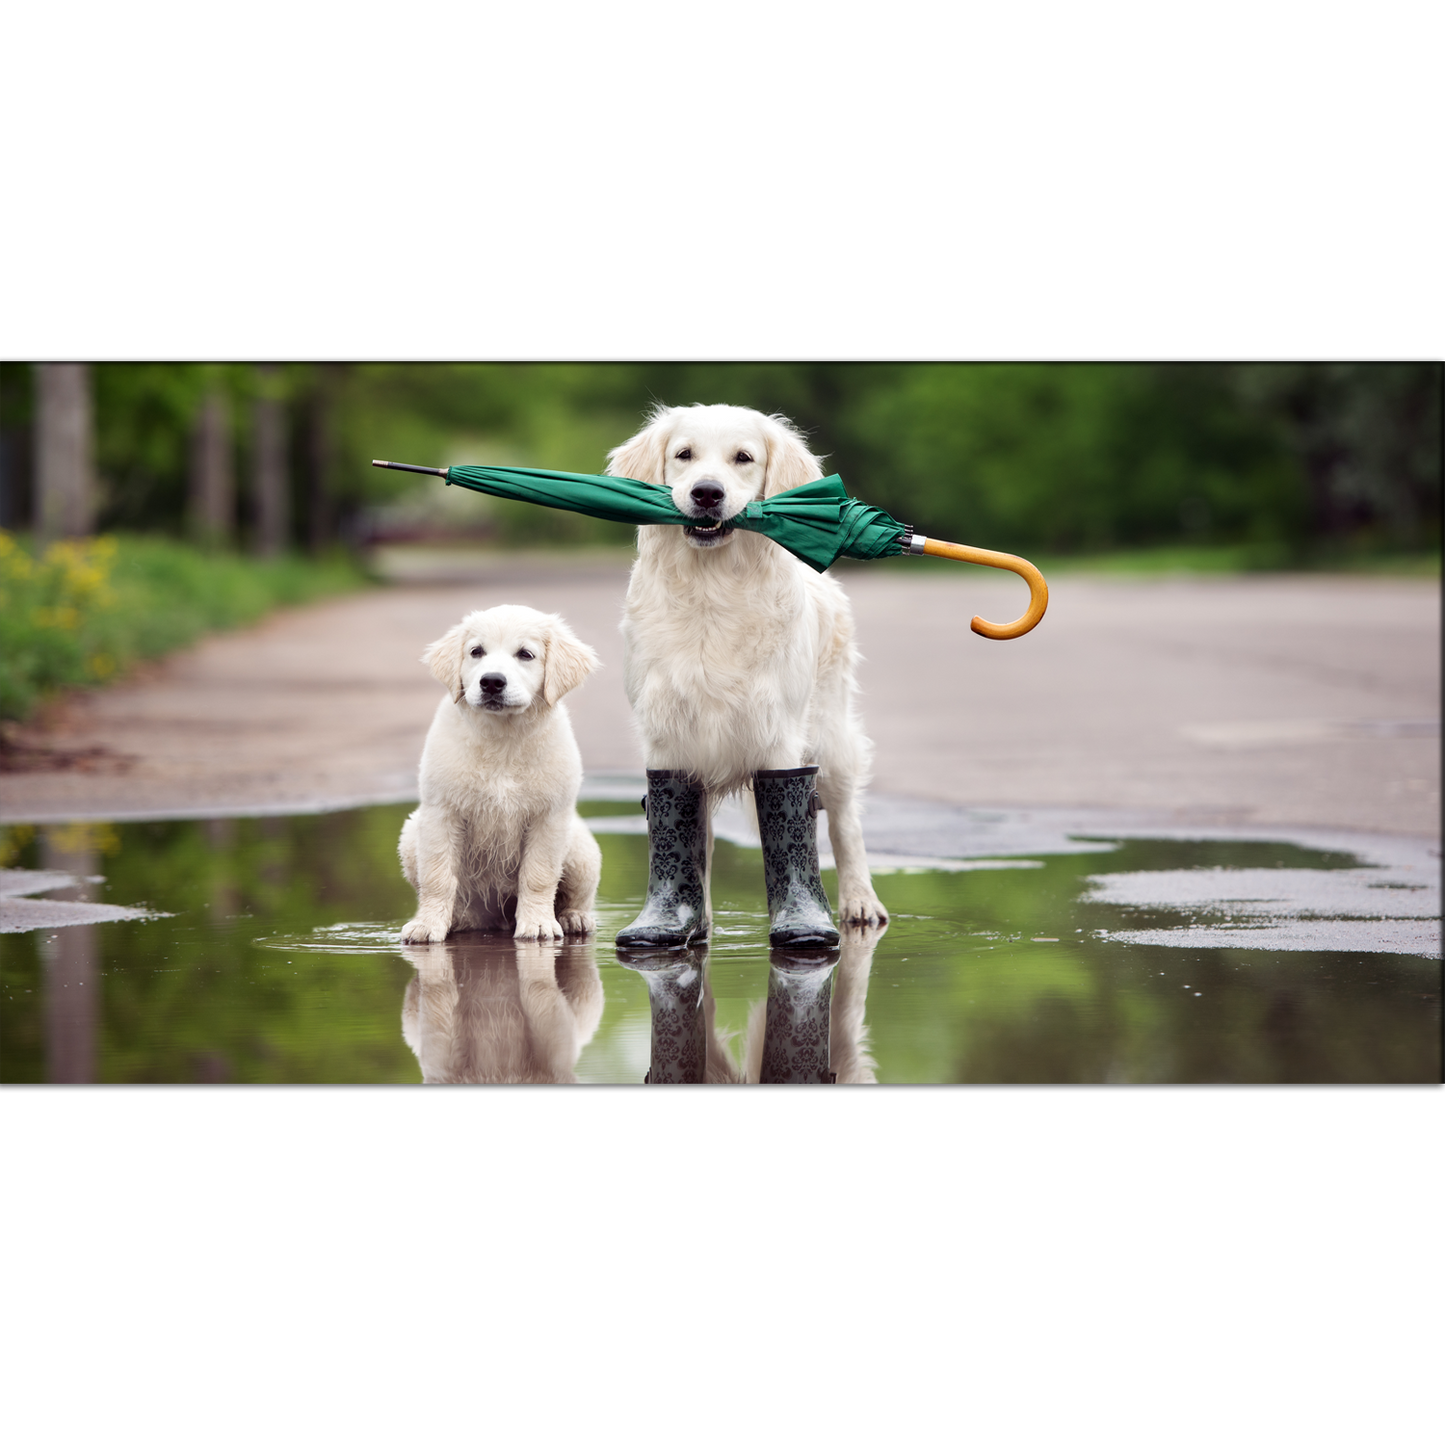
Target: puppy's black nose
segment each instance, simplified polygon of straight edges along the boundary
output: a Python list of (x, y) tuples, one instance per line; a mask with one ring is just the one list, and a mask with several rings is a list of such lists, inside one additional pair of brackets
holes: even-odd
[(482, 691), (487, 694), (496, 694), (505, 690), (507, 683), (506, 677), (502, 674), (491, 672), (483, 675), (479, 680)]
[(724, 496), (724, 489), (717, 483), (710, 480), (703, 480), (693, 486), (690, 494), (694, 503), (705, 510), (715, 510), (720, 506)]

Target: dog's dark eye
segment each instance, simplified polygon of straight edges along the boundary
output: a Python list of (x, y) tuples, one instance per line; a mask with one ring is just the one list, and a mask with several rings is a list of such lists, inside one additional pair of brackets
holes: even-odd
[(470, 656), (474, 658), (481, 658), (484, 654), (484, 649), (479, 644), (470, 650)]
[(535, 655), (529, 650), (525, 649), (521, 649), (516, 653), (517, 658), (525, 662), (529, 662), (533, 660)]
[(685, 461), (692, 459), (692, 453), (690, 448), (684, 448), (676, 454), (676, 459)]
[(753, 457), (745, 451), (739, 451), (734, 459), (734, 464), (739, 465), (749, 464), (753, 461)]

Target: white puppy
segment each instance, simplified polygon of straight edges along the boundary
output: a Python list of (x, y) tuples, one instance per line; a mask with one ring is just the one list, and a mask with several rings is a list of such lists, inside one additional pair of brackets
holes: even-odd
[(398, 845), (403, 872), (418, 894), (417, 913), (401, 932), (405, 943), (441, 942), (453, 930), (493, 930), (513, 925), (517, 939), (554, 939), (595, 930), (592, 908), (600, 875), (600, 848), (574, 808), (582, 777), (581, 759), (562, 698), (599, 664), (595, 652), (577, 639), (560, 617), (510, 605), (472, 613), (427, 649), (422, 658), (447, 691), (434, 716), (420, 763), (420, 804), (404, 825)]
[(859, 795), (868, 778), (872, 750), (854, 707), (856, 653), (851, 612), (843, 588), (761, 535), (725, 526), (751, 502), (819, 478), (823, 470), (790, 422), (736, 406), (657, 407), (644, 430), (609, 454), (609, 471), (668, 487), (675, 505), (697, 526), (642, 526), (625, 606), (626, 681), (648, 768), (688, 772), (713, 796), (748, 786), (754, 772), (817, 765), (816, 789), (826, 813), (838, 877), (840, 919), (845, 923), (874, 924), (887, 918), (872, 886), (861, 832)]

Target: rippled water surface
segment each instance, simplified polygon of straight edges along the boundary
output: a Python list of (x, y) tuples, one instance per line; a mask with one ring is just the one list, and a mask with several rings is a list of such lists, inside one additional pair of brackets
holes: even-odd
[(646, 876), (646, 845), (634, 803), (589, 803), (605, 854), (597, 940), (551, 947), (477, 935), (403, 953), (395, 939), (414, 902), (394, 857), (404, 805), (311, 816), (1, 829), (12, 928), (64, 913), (22, 913), (87, 900), (112, 910), (99, 921), (0, 936), (0, 1081), (411, 1083), (435, 1081), (723, 1081), (940, 1083), (1433, 1082), (1440, 1078), (1439, 865), (1422, 848), (1387, 857), (1263, 840), (1114, 837), (1060, 832), (1053, 842), (995, 819), (983, 833), (995, 856), (976, 856), (922, 813), (876, 822), (877, 890), (893, 915), (887, 930), (850, 935), (833, 955), (770, 954), (760, 854), (737, 829), (720, 825), (714, 867), (715, 932), (706, 950), (620, 959), (611, 938), (636, 912)]

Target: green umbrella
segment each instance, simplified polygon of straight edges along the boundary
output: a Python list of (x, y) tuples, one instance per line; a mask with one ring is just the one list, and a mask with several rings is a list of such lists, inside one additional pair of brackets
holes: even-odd
[[(797, 486), (770, 498), (752, 501), (726, 526), (761, 533), (821, 573), (842, 556), (864, 561), (902, 553), (938, 555), (1014, 571), (1025, 578), (1030, 588), (1030, 608), (1017, 622), (999, 625), (975, 616), (971, 628), (985, 637), (1004, 639), (1023, 635), (1039, 622), (1047, 605), (1047, 585), (1032, 563), (1012, 555), (921, 537), (886, 513), (848, 496), (838, 475)], [(569, 473), (531, 468), (464, 466), (437, 468), (374, 460), (373, 466), (442, 476), (448, 483), (500, 497), (576, 512), (604, 520), (640, 525), (694, 525), (698, 520), (677, 510), (667, 489), (633, 478)]]

